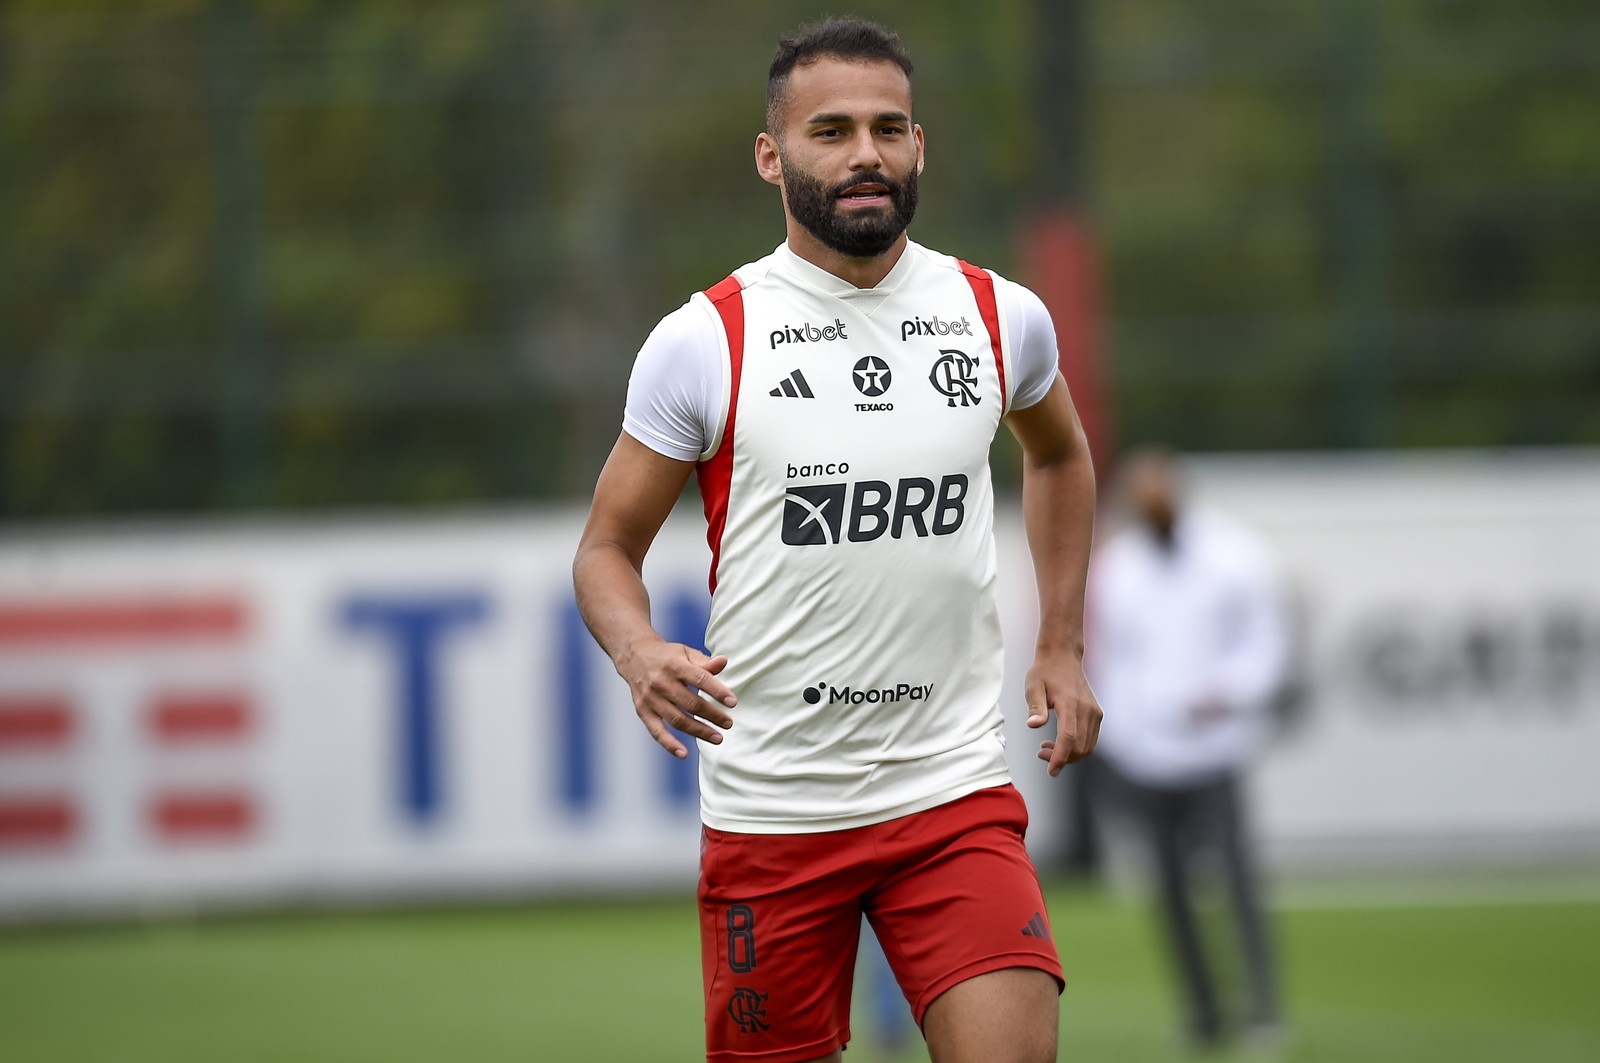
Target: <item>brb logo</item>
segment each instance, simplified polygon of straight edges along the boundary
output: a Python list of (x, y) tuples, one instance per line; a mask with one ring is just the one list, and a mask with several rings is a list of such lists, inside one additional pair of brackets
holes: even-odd
[(842, 541), (871, 542), (887, 532), (896, 540), (909, 533), (919, 537), (951, 534), (961, 527), (965, 514), (964, 501), (970, 485), (966, 474), (945, 475), (937, 485), (931, 479), (920, 477), (903, 478), (894, 484), (880, 480), (789, 486), (785, 495), (781, 535), (782, 543), (793, 546), (836, 545)]
[(784, 327), (771, 332), (769, 338), (769, 349), (774, 349), (781, 344), (848, 340), (845, 323), (836, 318), (834, 323), (820, 328), (807, 322), (798, 327)]
[(906, 342), (913, 338), (940, 336), (973, 336), (972, 328), (968, 319), (964, 317), (958, 321), (946, 321), (938, 316), (928, 319), (909, 319), (901, 322), (901, 334), (902, 342)]
[(954, 407), (959, 403), (963, 407), (975, 405), (981, 401), (977, 393), (977, 373), (978, 359), (958, 350), (941, 350), (942, 357), (936, 361), (930, 372), (929, 379), (934, 388), (946, 397), (949, 407)]

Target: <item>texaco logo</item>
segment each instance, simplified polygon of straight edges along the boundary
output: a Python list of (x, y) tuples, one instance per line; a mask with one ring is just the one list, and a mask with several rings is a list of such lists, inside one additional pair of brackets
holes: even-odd
[(886, 362), (874, 356), (866, 356), (856, 362), (853, 369), (853, 381), (856, 388), (863, 396), (874, 397), (882, 395), (889, 389), (891, 382), (891, 374)]

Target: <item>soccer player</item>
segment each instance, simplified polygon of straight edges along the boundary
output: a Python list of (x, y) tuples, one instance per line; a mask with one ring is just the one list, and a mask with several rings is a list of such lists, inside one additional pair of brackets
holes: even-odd
[[(834, 18), (781, 42), (768, 73), (766, 129), (755, 140), (756, 172), (782, 191), (786, 242), (666, 316), (638, 352), (619, 439), (600, 476), (573, 570), (584, 620), (631, 689), (637, 715), (661, 747), (684, 758), (684, 735), (699, 742), (703, 841), (699, 892), (708, 1061), (837, 1061), (847, 1040), (852, 967), (863, 913), (879, 938), (937, 1063), (1028, 1063), (1055, 1059), (1062, 974), (1038, 880), (1022, 843), (1028, 816), (1002, 756), (1002, 668), (988, 451), (1002, 421), (1022, 444), (1024, 517), (1038, 584), (1041, 622), (1025, 690), (1031, 727), (1057, 726), (1038, 751), (1052, 775), (1094, 749), (1101, 714), (1082, 672), (1082, 598), (1092, 524), (1093, 476), (1085, 441), (1057, 363), (1053, 326), (1041, 302), (1020, 285), (909, 241), (925, 138), (912, 116), (911, 63), (898, 37), (869, 21)], [(712, 555), (708, 653), (666, 641), (651, 627), (642, 560), (691, 472), (698, 475)]]

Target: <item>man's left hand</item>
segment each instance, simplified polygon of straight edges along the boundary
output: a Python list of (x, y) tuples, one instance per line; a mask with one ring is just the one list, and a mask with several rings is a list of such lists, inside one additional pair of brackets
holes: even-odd
[(1050, 712), (1054, 712), (1057, 720), (1057, 736), (1041, 743), (1038, 756), (1047, 763), (1050, 776), (1057, 776), (1066, 764), (1078, 761), (1092, 753), (1097, 743), (1103, 713), (1084, 674), (1081, 660), (1074, 654), (1067, 653), (1048, 655), (1038, 654), (1026, 678), (1025, 691), (1029, 711), (1028, 727), (1041, 728), (1047, 723)]

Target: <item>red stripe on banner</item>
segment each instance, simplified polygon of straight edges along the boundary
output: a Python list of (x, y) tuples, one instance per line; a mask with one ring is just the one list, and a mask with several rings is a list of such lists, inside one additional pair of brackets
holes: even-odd
[(160, 697), (151, 707), (148, 718), (149, 728), (160, 741), (177, 743), (239, 740), (252, 728), (254, 722), (252, 708), (248, 699), (242, 694), (171, 694)]
[(726, 523), (733, 463), (735, 422), (742, 371), (744, 336), (744, 313), (742, 301), (742, 282), (734, 275), (705, 291), (722, 320), (730, 352), (730, 393), (728, 413), (718, 449), (713, 456), (700, 464), (696, 471), (708, 526), (707, 536), (712, 555), (709, 580), (710, 590), (715, 593), (721, 540)]
[(71, 801), (62, 797), (13, 797), (0, 798), (0, 848), (55, 846), (68, 842), (76, 835), (78, 828), (77, 809)]
[(150, 808), (151, 825), (157, 833), (168, 839), (235, 839), (250, 833), (256, 825), (257, 811), (254, 801), (247, 795), (235, 792), (212, 792), (208, 793), (166, 793), (157, 795)]
[(1003, 417), (1007, 410), (1007, 390), (1003, 356), (1003, 348), (993, 279), (986, 271), (967, 262), (957, 259), (958, 263), (974, 294), (981, 318), (990, 337), (991, 348), (998, 376), (1000, 392), (1000, 413)]
[(0, 750), (23, 748), (60, 748), (69, 744), (75, 731), (76, 719), (68, 702), (62, 697), (12, 697), (0, 698)]
[(240, 601), (229, 598), (206, 599), (153, 599), (31, 603), (0, 603), (0, 643), (53, 643), (93, 641), (145, 641), (187, 639), (228, 639), (241, 635), (246, 625), (246, 610)]

